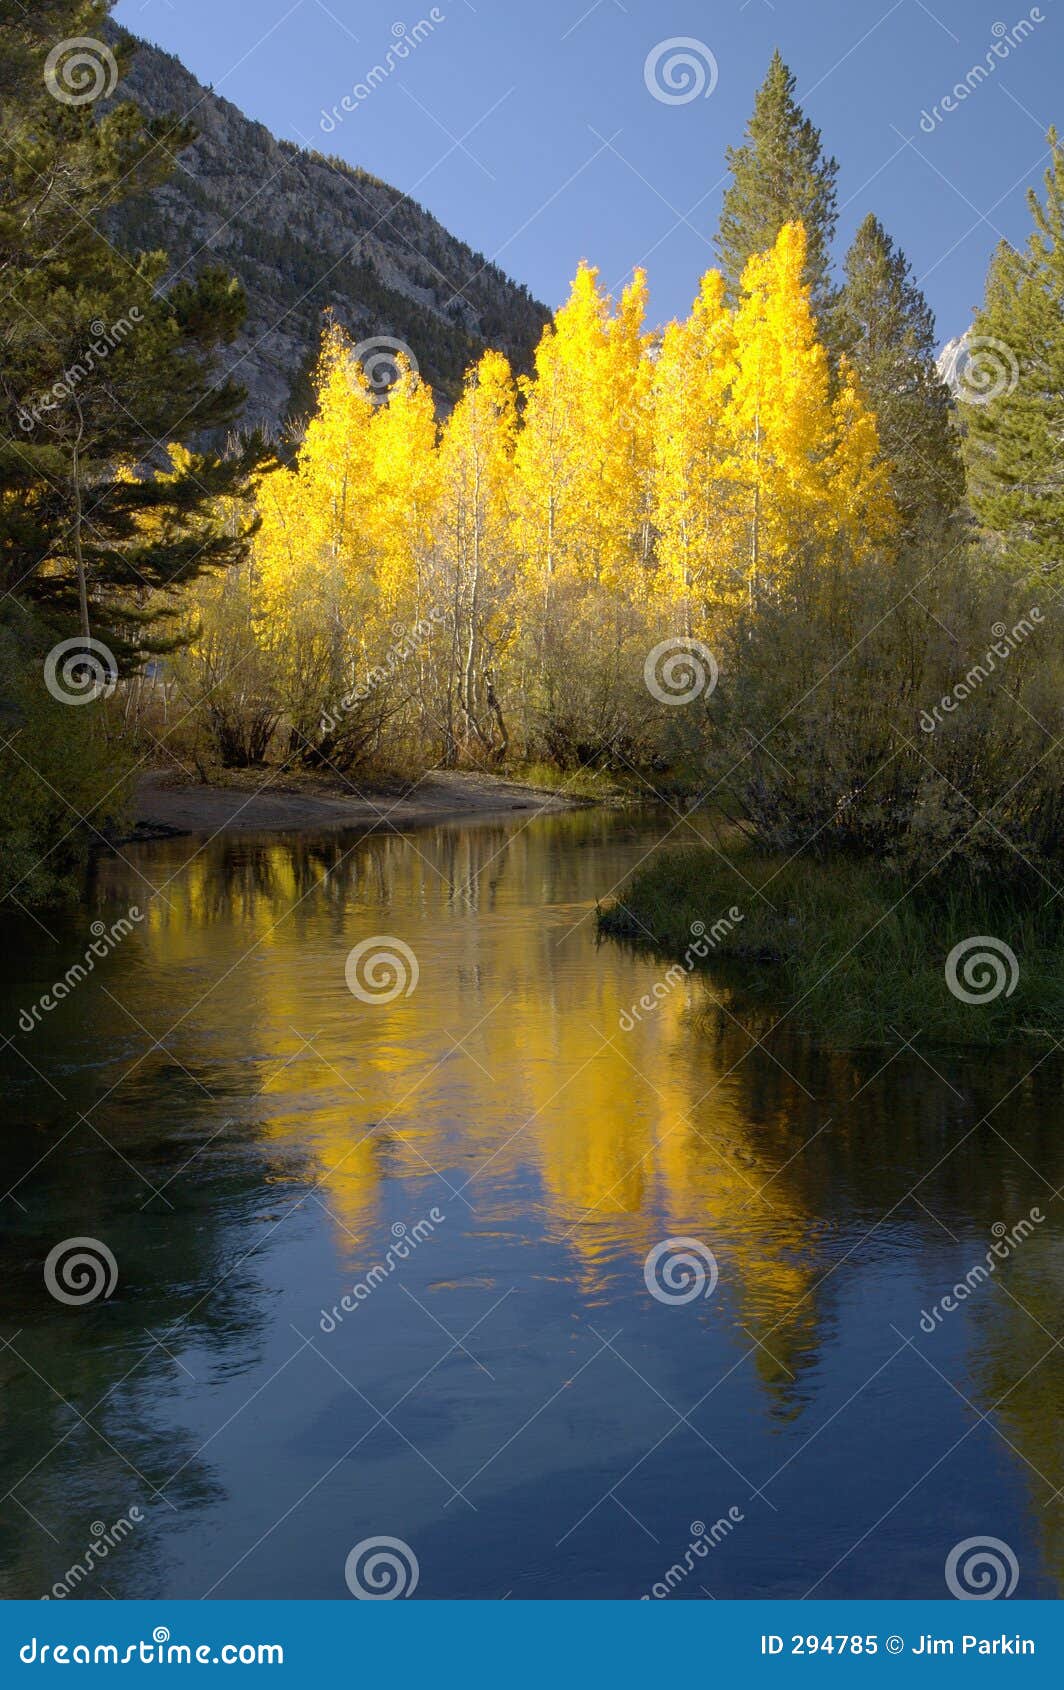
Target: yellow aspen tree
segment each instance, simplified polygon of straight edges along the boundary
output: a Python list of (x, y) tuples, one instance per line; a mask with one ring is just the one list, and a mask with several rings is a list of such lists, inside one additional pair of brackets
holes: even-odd
[(723, 468), (726, 449), (725, 413), (735, 369), (733, 316), (726, 302), (726, 282), (719, 270), (705, 273), (688, 319), (666, 326), (653, 372), (653, 523), (656, 536), (657, 592), (667, 606), (678, 609), (684, 632), (690, 638), (695, 624), (705, 619), (709, 603), (725, 581), (735, 552), (734, 489)]
[(788, 559), (812, 536), (809, 525), (821, 516), (822, 466), (834, 443), (828, 352), (818, 340), (808, 290), (802, 279), (806, 253), (805, 233), (799, 222), (783, 226), (771, 251), (750, 258), (742, 277), (742, 295), (735, 317), (735, 375), (726, 419), (732, 446), (728, 468), (743, 503), (747, 543), (743, 583), (752, 604), (761, 586), (777, 580)]
[(398, 377), (375, 414), (372, 430), (374, 445), (373, 498), (363, 514), (374, 550), (380, 614), (389, 623), (388, 656), (399, 699), (407, 701), (406, 715), (414, 717), (419, 746), (440, 747), (444, 737), (444, 698), (432, 661), (432, 642), (421, 637), (447, 614), (440, 583), (435, 576), (433, 554), (438, 482), (437, 427), (432, 389), (400, 358)]
[(649, 416), (650, 375), (642, 326), (647, 284), (641, 270), (625, 290), (615, 313), (594, 269), (581, 263), (568, 300), (542, 334), (532, 378), (521, 378), (525, 415), (516, 453), (516, 529), (529, 566), (548, 577), (598, 581), (625, 567), (634, 547), (643, 547), (650, 451)]
[(316, 407), (308, 424), (293, 469), (267, 478), (260, 501), (262, 525), (257, 548), (264, 579), (280, 588), (290, 572), (320, 571), (334, 564), (349, 574), (365, 572), (370, 555), (365, 539), (364, 506), (374, 460), (370, 429), (374, 416), (373, 398), (352, 356), (352, 347), (344, 330), (332, 322), (325, 329), (313, 383)]
[(589, 540), (581, 520), (586, 499), (585, 427), (589, 408), (587, 395), (601, 373), (607, 334), (608, 301), (597, 285), (597, 271), (581, 263), (568, 300), (544, 330), (535, 356), (534, 375), (520, 379), (525, 411), (515, 459), (515, 532), (528, 572), (541, 582), (546, 615), (555, 582), (578, 573), (584, 566)]
[(607, 332), (608, 302), (598, 286), (596, 271), (581, 263), (567, 302), (545, 328), (536, 352), (533, 375), (520, 380), (524, 419), (516, 445), (514, 472), (514, 538), (521, 564), (517, 600), (525, 647), (524, 684), (532, 707), (550, 718), (557, 707), (563, 662), (561, 628), (570, 611), (576, 584), (586, 572), (589, 539), (583, 521), (586, 508), (586, 444), (587, 392), (601, 373)]
[(523, 379), (524, 416), (515, 454), (514, 536), (521, 562), (520, 601), (536, 705), (549, 718), (571, 714), (575, 653), (585, 673), (579, 678), (598, 690), (601, 718), (608, 715), (619, 633), (630, 621), (629, 601), (645, 589), (637, 563), (643, 554), (649, 510), (649, 375), (642, 327), (646, 279), (638, 272), (614, 311), (593, 267), (580, 265), (569, 298), (540, 339), (533, 377)]
[(735, 317), (735, 374), (726, 419), (732, 443), (726, 467), (737, 488), (745, 526), (745, 589), (751, 604), (763, 586), (777, 588), (806, 545), (843, 533), (859, 553), (888, 536), (894, 519), (875, 420), (861, 395), (853, 372), (844, 362), (837, 395), (833, 395), (829, 356), (818, 337), (808, 287), (803, 279), (807, 238), (800, 222), (783, 226), (771, 251), (750, 258), (743, 275), (742, 296)]
[(430, 562), (438, 481), (437, 428), (432, 390), (400, 358), (398, 378), (376, 413), (373, 423), (375, 497), (361, 515), (371, 535), (376, 558), (376, 573), (384, 610), (393, 616), (415, 622), (431, 608)]
[(649, 338), (644, 330), (647, 302), (646, 272), (636, 269), (609, 323), (604, 365), (591, 396), (596, 408), (589, 434), (597, 452), (598, 486), (592, 488), (592, 504), (601, 524), (598, 580), (632, 596), (642, 596), (646, 591), (649, 554), (653, 449), (651, 393), (653, 372), (648, 355)]
[(838, 375), (838, 390), (833, 406), (835, 445), (826, 466), (826, 501), (836, 527), (846, 536), (855, 559), (894, 539), (901, 527), (901, 519), (892, 490), (891, 462), (883, 455), (877, 419), (864, 394), (857, 371), (847, 358), (841, 357)]
[(463, 392), (444, 428), (440, 446), (436, 551), (451, 614), (451, 644), (446, 683), (446, 752), (450, 760), (464, 741), (482, 754), (501, 755), (509, 740), (501, 701), (502, 683), (498, 668), (513, 635), (513, 577), (511, 523), (513, 461), (517, 424), (516, 389), (509, 363), (501, 353), (489, 349), (466, 377)]
[(262, 522), (254, 546), (266, 631), (293, 740), (310, 748), (332, 737), (320, 727), (335, 714), (335, 703), (354, 687), (374, 655), (376, 625), (380, 620), (372, 534), (365, 514), (375, 508), (373, 424), (375, 411), (372, 394), (353, 358), (349, 339), (340, 327), (331, 323), (325, 330), (314, 382), (316, 405), (292, 468), (267, 476), (258, 496)]

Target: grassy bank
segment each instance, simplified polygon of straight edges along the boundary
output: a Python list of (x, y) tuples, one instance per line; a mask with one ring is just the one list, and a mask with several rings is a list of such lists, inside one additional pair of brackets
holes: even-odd
[(581, 798), (600, 803), (618, 805), (647, 801), (647, 787), (638, 778), (590, 768), (564, 770), (549, 762), (518, 762), (508, 764), (500, 772), (508, 779), (528, 785), (532, 789), (554, 792), (573, 798)]
[[(661, 855), (639, 870), (612, 905), (599, 912), (599, 931), (703, 968), (721, 969), (740, 994), (832, 1047), (889, 1045), (919, 1035), (922, 1043), (995, 1045), (1018, 1039), (1044, 1044), (1064, 1035), (1064, 908), (1037, 878), (1022, 891), (950, 891), (909, 888), (900, 877), (874, 865), (852, 862), (787, 862), (728, 846), (728, 863), (708, 848)], [(956, 946), (964, 946), (952, 965), (955, 985), (979, 999), (965, 1002), (946, 981), (947, 960)], [(705, 961), (692, 952), (692, 935), (704, 930)]]

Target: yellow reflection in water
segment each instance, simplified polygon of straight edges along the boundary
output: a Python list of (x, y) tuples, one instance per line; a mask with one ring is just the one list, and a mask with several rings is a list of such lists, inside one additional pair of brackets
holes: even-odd
[[(815, 1345), (813, 1216), (791, 1171), (788, 1150), (752, 1140), (741, 1070), (750, 1040), (706, 1040), (695, 1025), (706, 1001), (702, 981), (684, 978), (627, 1032), (625, 1013), (662, 972), (653, 963), (594, 946), (579, 868), (557, 869), (549, 828), (529, 833), (483, 828), (374, 839), (353, 851), (337, 842), (245, 846), (197, 855), (151, 908), (152, 942), (167, 970), (187, 967), (209, 993), (183, 1024), (190, 1042), (207, 1022), (233, 1060), (245, 1053), (255, 1072), (242, 1103), (277, 1147), (297, 1146), (309, 1159), (311, 1195), (332, 1216), (342, 1249), (357, 1256), (381, 1222), (381, 1186), (396, 1179), (426, 1180), (424, 1203), (462, 1210), (447, 1188), (462, 1189), (479, 1214), (532, 1203), (552, 1236), (564, 1242), (584, 1298), (593, 1303), (640, 1284), (645, 1255), (663, 1237), (693, 1234), (713, 1249), (720, 1263), (722, 1296), (745, 1335), (766, 1385), (787, 1387)], [(386, 1003), (361, 1003), (346, 988), (346, 954), (358, 940), (376, 933), (398, 935), (416, 951), (420, 974), (415, 992)]]

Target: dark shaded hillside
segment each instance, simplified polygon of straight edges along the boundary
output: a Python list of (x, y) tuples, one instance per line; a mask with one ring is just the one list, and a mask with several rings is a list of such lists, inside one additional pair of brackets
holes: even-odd
[(316, 352), (323, 309), (330, 306), (357, 342), (378, 335), (394, 336), (411, 346), (422, 374), (442, 396), (454, 397), (464, 370), (487, 344), (504, 350), (518, 368), (526, 368), (549, 312), (520, 285), (448, 232), (433, 216), (399, 192), (357, 168), (280, 140), (201, 84), (171, 55), (143, 43), (118, 91), (153, 114), (188, 115), (200, 133), (163, 188), (122, 205), (114, 220), (115, 238), (129, 250), (161, 247), (169, 253), (176, 274), (216, 259), (237, 274), (248, 293), (250, 315), (226, 362), (249, 392), (245, 421), (277, 428), (307, 404), (307, 374)]

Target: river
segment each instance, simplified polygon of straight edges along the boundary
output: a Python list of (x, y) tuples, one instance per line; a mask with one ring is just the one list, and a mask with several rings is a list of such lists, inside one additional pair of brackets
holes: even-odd
[[(1061, 1305), (1062, 1066), (1058, 1053), (894, 1051), (821, 1055), (786, 1024), (769, 1035), (723, 984), (595, 940), (594, 910), (665, 831), (659, 819), (583, 811), (373, 836), (249, 836), (138, 845), (96, 863), (83, 906), (5, 923), (0, 1018), (5, 1101), (2, 1168), (0, 1592), (10, 1596), (349, 1598), (352, 1549), (372, 1538), (397, 1539), (415, 1597), (944, 1597), (951, 1550), (988, 1534), (1008, 1547), (1021, 1596), (1059, 1596), (1064, 1580)], [(56, 1245), (84, 1237), (106, 1246), (117, 1281), (54, 1294)], [(123, 916), (128, 922), (56, 1009), (31, 1012), (51, 985)], [(398, 939), (402, 978), (368, 956), (368, 978), (346, 964), (353, 947)]]

